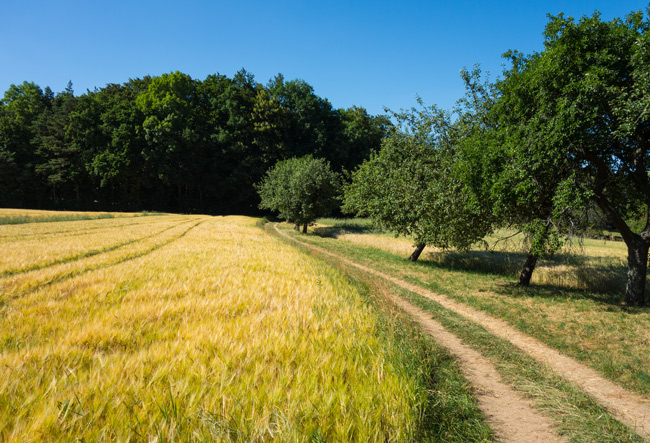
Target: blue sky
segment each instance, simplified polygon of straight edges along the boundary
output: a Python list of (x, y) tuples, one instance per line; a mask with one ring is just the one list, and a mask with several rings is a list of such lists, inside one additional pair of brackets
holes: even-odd
[(123, 83), (129, 79), (179, 70), (199, 79), (216, 72), (230, 76), (243, 67), (263, 84), (280, 72), (288, 79), (301, 78), (313, 86), (317, 94), (330, 100), (335, 107), (363, 106), (372, 114), (383, 113), (384, 105), (394, 110), (414, 106), (418, 94), (428, 104), (436, 104), (448, 108), (464, 93), (459, 70), (478, 63), (495, 78), (502, 70), (501, 54), (511, 48), (527, 53), (542, 49), (542, 32), (547, 21), (546, 14), (564, 12), (575, 17), (591, 15), (597, 8), (607, 20), (648, 7), (648, 1), (461, 1), (254, 1), (178, 1), (122, 0), (102, 1), (3, 0), (0, 4), (0, 93), (26, 80), (61, 91), (70, 79), (77, 94), (110, 83)]

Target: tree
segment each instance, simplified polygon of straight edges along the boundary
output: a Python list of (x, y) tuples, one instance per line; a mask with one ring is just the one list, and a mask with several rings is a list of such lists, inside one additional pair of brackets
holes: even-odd
[(389, 119), (385, 116), (370, 116), (365, 109), (361, 107), (354, 106), (345, 110), (341, 109), (338, 111), (344, 128), (342, 135), (344, 140), (340, 142), (341, 148), (346, 150), (342, 155), (343, 160), (342, 165), (346, 170), (352, 170), (369, 157), (371, 153), (378, 150), (381, 146), (381, 142), (388, 132), (392, 125)]
[(44, 177), (46, 183), (50, 186), (52, 203), (57, 207), (60, 199), (65, 199), (64, 186), (69, 185), (70, 189), (74, 188), (75, 200), (78, 208), (80, 198), (79, 183), (80, 177), (85, 171), (81, 160), (79, 147), (73, 143), (67, 130), (69, 126), (70, 115), (74, 110), (76, 102), (72, 88), (72, 84), (70, 81), (65, 91), (56, 95), (46, 109), (39, 115), (34, 124), (36, 151), (38, 159), (35, 169), (36, 173)]
[[(486, 207), (491, 208), (492, 223), (497, 227), (513, 228), (524, 235), (529, 250), (519, 278), (519, 286), (528, 286), (539, 258), (552, 256), (564, 244), (565, 236), (577, 234), (585, 227), (583, 213), (584, 199), (563, 200), (565, 206), (559, 211), (554, 197), (573, 177), (570, 169), (554, 163), (552, 158), (530, 156), (531, 142), (524, 137), (522, 127), (509, 120), (513, 103), (500, 100), (499, 90), (487, 80), (482, 81), (480, 68), (476, 67), (472, 71), (464, 70), (460, 73), (466, 85), (466, 94), (457, 104), (456, 110), (458, 118), (455, 124), (460, 133), (454, 155), (454, 163), (464, 184), (471, 187)], [(545, 149), (541, 140), (535, 140), (541, 152)], [(525, 102), (519, 105), (526, 106)]]
[(24, 82), (19, 85), (11, 85), (4, 95), (2, 102), (2, 111), (0, 111), (0, 175), (0, 187), (6, 191), (0, 196), (0, 201), (3, 205), (26, 206), (37, 206), (42, 203), (39, 198), (43, 194), (42, 183), (35, 171), (35, 164), (37, 163), (34, 130), (35, 123), (41, 114), (47, 110), (53, 98), (53, 94), (48, 88), (44, 91), (37, 85), (31, 82)]
[(407, 112), (393, 113), (398, 124), (383, 142), (380, 151), (374, 154), (353, 173), (351, 182), (345, 189), (342, 209), (347, 212), (369, 217), (377, 224), (387, 228), (397, 235), (413, 236), (416, 248), (409, 260), (416, 261), (427, 244), (443, 248), (455, 247), (466, 251), (474, 242), (481, 240), (491, 229), (490, 208), (483, 203), (474, 189), (463, 181), (463, 174), (472, 174), (468, 169), (464, 171), (455, 164), (457, 143), (461, 135), (462, 126), (452, 124), (450, 114), (435, 107), (414, 109)]
[(329, 215), (338, 205), (338, 194), (340, 190), (340, 176), (331, 170), (329, 163), (325, 160), (309, 156), (288, 159), (279, 162), (269, 170), (264, 178), (256, 187), (261, 199), (260, 208), (279, 212), (280, 217), (294, 223), (297, 229), (302, 225), (304, 234), (306, 233), (308, 224), (313, 223), (317, 218)]
[[(539, 181), (555, 184), (548, 188), (546, 196), (554, 214), (570, 213), (588, 201), (598, 206), (620, 232), (628, 248), (627, 305), (645, 305), (645, 286), (650, 240), (650, 215), (647, 210), (650, 199), (650, 38), (647, 32), (650, 22), (640, 11), (625, 18), (602, 22), (598, 13), (575, 21), (572, 17), (551, 16), (545, 31), (545, 47), (543, 52), (525, 56), (517, 52), (506, 53), (513, 65), (497, 85), (499, 95), (498, 104), (494, 109), (501, 133), (511, 150), (519, 150), (517, 157), (529, 165), (524, 171), (537, 170)], [(639, 232), (634, 232), (626, 221), (645, 207), (645, 224)], [(529, 180), (512, 181), (525, 188)]]
[(287, 111), (285, 114), (288, 118), (285, 124), (283, 145), (290, 156), (303, 156), (308, 154), (327, 159), (335, 170), (340, 171), (342, 166), (345, 162), (345, 152), (340, 135), (344, 129), (337, 111), (333, 109), (329, 101), (316, 95), (312, 86), (302, 80), (285, 81), (283, 75), (278, 75), (268, 84), (267, 88), (271, 96), (279, 101), (281, 107)]
[(176, 187), (178, 208), (181, 210), (187, 206), (183, 196), (183, 189), (193, 185), (196, 172), (194, 168), (199, 162), (195, 155), (195, 149), (197, 138), (193, 118), (196, 107), (196, 82), (189, 76), (178, 71), (154, 78), (145, 93), (139, 95), (135, 101), (145, 117), (142, 129), (149, 146), (144, 152), (145, 163), (159, 179), (162, 186)]

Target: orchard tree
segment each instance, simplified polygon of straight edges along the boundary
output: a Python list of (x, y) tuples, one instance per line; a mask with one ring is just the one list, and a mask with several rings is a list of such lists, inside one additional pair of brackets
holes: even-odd
[[(647, 209), (650, 203), (650, 38), (647, 31), (650, 23), (640, 11), (629, 15), (625, 20), (602, 21), (598, 13), (575, 21), (572, 17), (551, 16), (545, 31), (545, 47), (542, 52), (526, 56), (516, 52), (508, 53), (513, 65), (498, 84), (499, 102), (494, 111), (499, 122), (499, 128), (511, 150), (519, 150), (517, 156), (528, 165), (523, 171), (536, 170), (538, 181), (559, 183), (547, 197), (555, 214), (572, 212), (589, 200), (599, 207), (621, 234), (628, 248), (628, 266), (626, 301), (628, 305), (644, 305), (646, 276), (650, 241), (650, 214)], [(641, 209), (645, 212), (644, 225), (637, 233), (633, 230), (627, 220)], [(528, 192), (526, 185), (530, 180), (519, 181), (523, 187), (518, 197)]]
[(462, 171), (455, 163), (456, 144), (461, 134), (461, 127), (452, 124), (449, 114), (435, 107), (423, 108), (392, 114), (397, 124), (384, 140), (379, 152), (375, 153), (353, 173), (351, 182), (345, 189), (343, 211), (371, 218), (375, 223), (392, 231), (397, 235), (413, 236), (415, 249), (409, 259), (415, 262), (427, 245), (445, 248), (453, 247), (466, 250), (475, 242), (481, 240), (491, 229), (491, 218), (490, 207), (482, 202), (478, 193), (463, 180), (463, 174), (472, 174), (468, 170)]
[(326, 160), (313, 157), (309, 155), (304, 157), (287, 159), (279, 162), (268, 171), (263, 179), (256, 187), (261, 199), (260, 208), (279, 212), (280, 217), (294, 223), (297, 230), (302, 225), (302, 232), (307, 233), (307, 226), (318, 218), (329, 215), (339, 204), (338, 197), (340, 190), (340, 175), (332, 171), (329, 164)]
[[(458, 117), (455, 124), (463, 135), (458, 138), (453, 160), (462, 182), (473, 189), (485, 206), (491, 208), (493, 226), (514, 229), (519, 233), (523, 233), (528, 251), (519, 279), (519, 286), (528, 286), (539, 258), (550, 257), (561, 248), (568, 236), (582, 233), (587, 227), (585, 215), (585, 199), (565, 191), (570, 188), (575, 178), (571, 169), (554, 161), (552, 157), (535, 157), (530, 151), (544, 152), (546, 148), (544, 139), (527, 139), (525, 129), (510, 118), (511, 111), (517, 107), (510, 101), (500, 100), (496, 87), (487, 80), (482, 82), (480, 68), (475, 68), (472, 72), (465, 70), (461, 73), (466, 85), (466, 95), (458, 102), (456, 110)], [(526, 101), (518, 106), (527, 106)]]

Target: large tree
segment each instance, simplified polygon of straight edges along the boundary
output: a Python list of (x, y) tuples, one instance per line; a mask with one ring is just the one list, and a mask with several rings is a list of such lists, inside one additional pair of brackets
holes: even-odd
[(397, 235), (412, 236), (416, 248), (410, 257), (410, 261), (416, 261), (426, 245), (444, 248), (454, 247), (466, 250), (475, 242), (483, 238), (491, 229), (491, 215), (489, 205), (485, 205), (472, 185), (475, 168), (459, 168), (456, 162), (457, 143), (471, 126), (464, 124), (453, 124), (449, 114), (435, 107), (423, 107), (393, 114), (396, 125), (383, 142), (380, 150), (353, 172), (351, 182), (345, 189), (343, 210), (372, 218), (375, 223), (392, 231)]
[[(551, 194), (547, 196), (554, 213), (571, 212), (580, 201), (588, 199), (600, 208), (621, 234), (628, 248), (628, 275), (625, 301), (630, 305), (644, 305), (646, 276), (650, 241), (650, 214), (647, 209), (650, 202), (650, 38), (647, 32), (650, 22), (640, 12), (631, 14), (624, 20), (602, 21), (598, 13), (577, 20), (561, 15), (551, 17), (545, 31), (544, 51), (526, 56), (516, 52), (507, 53), (513, 64), (498, 84), (499, 104), (495, 107), (500, 131), (512, 150), (519, 150), (517, 155), (538, 173), (538, 179), (547, 185), (558, 180), (558, 170), (565, 174), (559, 186), (553, 184)], [(645, 213), (645, 225), (637, 232), (632, 230), (628, 221), (641, 207)]]
[(35, 125), (40, 115), (47, 111), (53, 99), (53, 94), (49, 88), (44, 91), (37, 85), (31, 82), (24, 82), (19, 85), (11, 85), (5, 93), (0, 106), (0, 191), (0, 204), (26, 207), (43, 205), (43, 182), (34, 170), (37, 160), (36, 152)]

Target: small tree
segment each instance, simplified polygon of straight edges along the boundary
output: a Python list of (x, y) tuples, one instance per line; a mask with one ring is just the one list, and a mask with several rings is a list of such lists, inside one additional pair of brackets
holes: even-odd
[(341, 185), (340, 176), (331, 170), (329, 163), (325, 160), (308, 155), (300, 158), (293, 158), (281, 161), (268, 170), (262, 181), (255, 186), (261, 199), (260, 208), (279, 212), (280, 217), (294, 223), (297, 230), (301, 225), (305, 234), (309, 224), (314, 222), (317, 218), (329, 215), (339, 204), (338, 197)]

